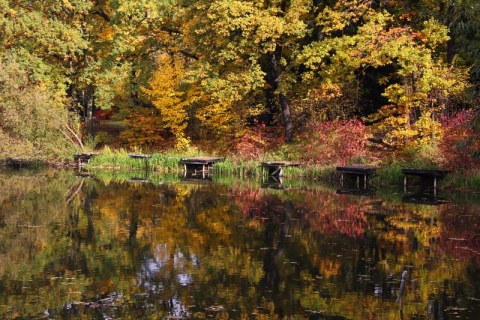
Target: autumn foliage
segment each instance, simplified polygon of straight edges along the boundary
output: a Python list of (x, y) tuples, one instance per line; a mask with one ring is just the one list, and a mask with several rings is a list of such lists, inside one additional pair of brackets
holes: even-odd
[(480, 145), (480, 132), (474, 130), (472, 123), (474, 119), (474, 113), (471, 111), (462, 111), (449, 117), (444, 116), (441, 120), (444, 131), (443, 138), (440, 145), (440, 148), (445, 159), (445, 167), (452, 169), (464, 169), (468, 170), (476, 168), (480, 165), (480, 159), (479, 155)]
[(341, 164), (345, 164), (355, 159), (359, 159), (366, 154), (366, 136), (365, 125), (357, 118), (352, 120), (333, 121), (321, 123), (313, 123), (308, 126), (300, 138), (299, 147), (302, 151), (301, 157), (303, 161), (312, 163), (323, 164), (330, 164), (334, 163)]

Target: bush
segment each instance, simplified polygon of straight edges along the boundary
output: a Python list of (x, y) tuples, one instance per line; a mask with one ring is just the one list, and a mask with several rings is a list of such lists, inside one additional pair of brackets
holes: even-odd
[(449, 169), (456, 170), (469, 170), (480, 167), (480, 159), (479, 155), (480, 149), (480, 132), (473, 129), (472, 122), (475, 114), (471, 111), (462, 111), (449, 117), (443, 117), (441, 120), (444, 130), (443, 138), (440, 144), (440, 148), (444, 157), (444, 166)]
[(299, 147), (302, 151), (300, 160), (309, 163), (314, 163), (323, 165), (334, 164), (346, 164), (351, 162), (355, 159), (364, 159), (366, 152), (365, 140), (366, 133), (364, 123), (354, 118), (353, 120), (335, 121), (320, 123), (314, 123), (307, 127), (304, 134), (300, 138)]

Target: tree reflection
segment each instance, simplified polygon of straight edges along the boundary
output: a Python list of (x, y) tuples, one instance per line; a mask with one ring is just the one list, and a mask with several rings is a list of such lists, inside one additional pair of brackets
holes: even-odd
[(144, 319), (181, 318), (246, 318), (269, 319), (297, 318), (326, 319), (340, 318), (357, 319), (392, 319), (417, 317), (439, 319), (454, 315), (466, 318), (479, 311), (478, 242), (478, 208), (466, 205), (444, 204), (435, 207), (411, 204), (378, 196), (353, 196), (337, 194), (335, 190), (321, 187), (306, 189), (265, 189), (237, 184), (165, 183), (160, 184), (78, 178), (67, 172), (48, 172), (31, 176), (2, 176), (0, 220), (0, 297), (3, 302), (0, 311), (1, 317), (103, 318)]

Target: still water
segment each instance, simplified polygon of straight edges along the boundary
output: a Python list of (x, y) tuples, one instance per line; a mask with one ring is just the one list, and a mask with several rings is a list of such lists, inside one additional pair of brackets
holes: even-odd
[(210, 180), (183, 179), (176, 176), (146, 177), (130, 173), (82, 175), (72, 171), (47, 170), (0, 172), (0, 318), (13, 319), (480, 319), (480, 202), (475, 195), (418, 196), (412, 191), (394, 188), (367, 192), (303, 182), (263, 183), (259, 181), (214, 177)]

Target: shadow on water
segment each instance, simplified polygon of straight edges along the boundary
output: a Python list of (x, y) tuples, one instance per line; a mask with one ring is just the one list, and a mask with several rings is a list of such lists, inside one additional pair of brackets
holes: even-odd
[(363, 181), (363, 179), (359, 179), (359, 177), (355, 175), (345, 175), (341, 181), (341, 182), (337, 184), (336, 189), (337, 194), (353, 195), (362, 196), (372, 196), (376, 194), (376, 190), (367, 180)]
[(448, 201), (445, 197), (439, 196), (431, 189), (420, 189), (420, 190), (414, 193), (408, 193), (403, 195), (402, 200), (403, 202), (408, 203), (415, 204), (434, 205), (438, 205), (447, 203)]

